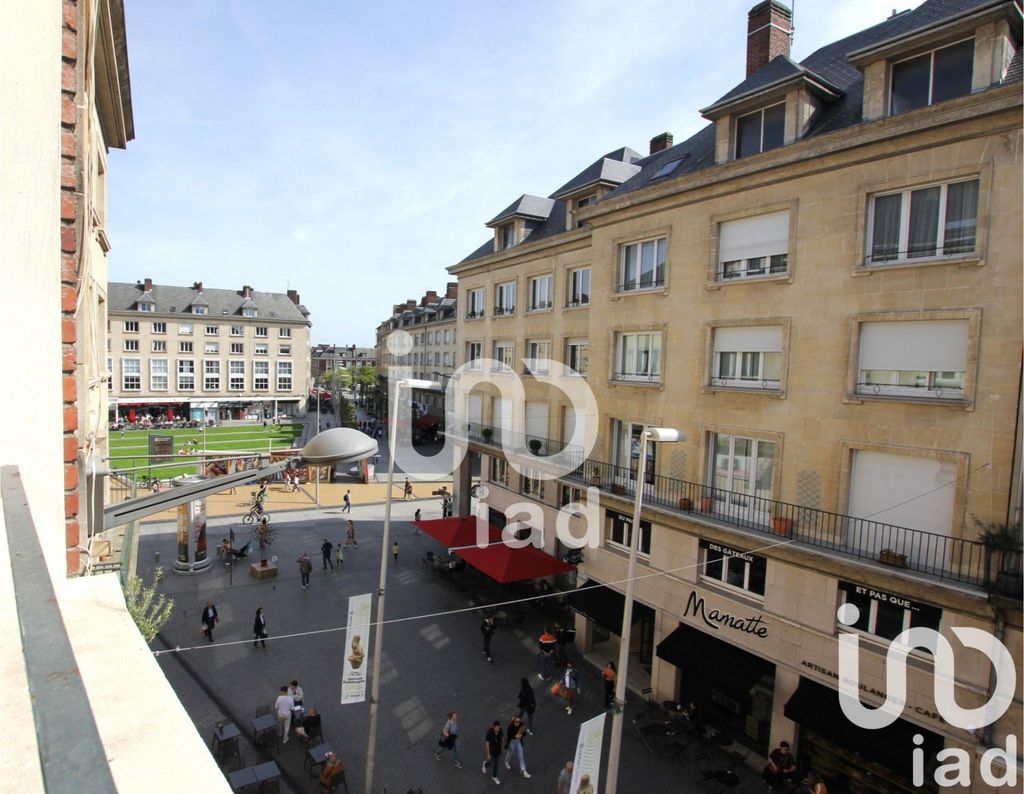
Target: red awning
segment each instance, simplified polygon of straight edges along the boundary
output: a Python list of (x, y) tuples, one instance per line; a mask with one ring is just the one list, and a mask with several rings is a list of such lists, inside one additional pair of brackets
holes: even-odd
[(424, 415), (417, 418), (416, 425), (420, 428), (425, 428), (436, 427), (439, 423), (439, 418), (431, 415)]
[[(413, 522), (417, 527), (436, 540), (449, 548), (465, 546), (475, 546), (477, 538), (476, 516), (461, 516), (444, 519), (424, 520)], [(501, 530), (493, 525), (488, 525), (488, 544), (501, 540)]]
[(571, 571), (574, 567), (530, 545), (523, 548), (511, 548), (500, 541), (482, 549), (475, 546), (457, 549), (455, 554), (499, 583), (508, 583), (529, 580)]

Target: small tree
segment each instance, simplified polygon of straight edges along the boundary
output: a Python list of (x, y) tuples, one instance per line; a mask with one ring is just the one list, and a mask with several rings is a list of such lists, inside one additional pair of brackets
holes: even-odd
[(147, 643), (151, 641), (170, 618), (174, 604), (173, 600), (158, 592), (158, 588), (163, 578), (163, 568), (158, 566), (154, 573), (153, 583), (147, 587), (139, 576), (130, 577), (124, 589), (127, 609)]

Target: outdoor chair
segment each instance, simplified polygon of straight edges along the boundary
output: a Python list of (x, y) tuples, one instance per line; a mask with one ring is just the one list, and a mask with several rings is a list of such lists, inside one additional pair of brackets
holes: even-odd
[(433, 569), (435, 560), (435, 556), (433, 550), (427, 550), (422, 560), (423, 566)]

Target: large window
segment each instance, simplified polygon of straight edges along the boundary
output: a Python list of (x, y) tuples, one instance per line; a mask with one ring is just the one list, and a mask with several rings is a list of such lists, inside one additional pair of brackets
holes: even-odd
[(203, 389), (207, 391), (219, 391), (221, 387), (221, 371), (220, 360), (204, 360), (204, 366)]
[(737, 124), (735, 156), (741, 158), (783, 146), (785, 121), (785, 105), (782, 103), (738, 118)]
[(215, 354), (219, 353), (219, 342), (206, 342), (204, 345), (204, 353), (209, 354)]
[(867, 264), (902, 262), (914, 259), (964, 255), (974, 252), (976, 247), (979, 183), (977, 179), (903, 190), (898, 192), (877, 195), (872, 198), (869, 216)]
[(195, 389), (195, 361), (191, 359), (177, 359), (177, 389), (180, 391), (191, 391)]
[(566, 341), (566, 365), (577, 373), (582, 376), (586, 376), (589, 365), (589, 340), (584, 338), (573, 338)]
[(569, 271), (568, 278), (568, 289), (567, 306), (572, 307), (588, 305), (590, 301), (590, 292), (591, 270), (588, 266)]
[(719, 386), (770, 389), (778, 389), (781, 383), (783, 329), (779, 326), (728, 326), (714, 328), (712, 374), (712, 385)]
[(228, 387), (230, 391), (243, 391), (245, 387), (245, 360), (229, 360), (228, 365)]
[(663, 286), (665, 282), (666, 237), (636, 242), (621, 246), (620, 253), (619, 277), (618, 292), (625, 292), (655, 288)]
[(277, 361), (277, 390), (280, 392), (289, 392), (292, 390), (293, 378), (293, 364), (289, 361)]
[[(612, 510), (606, 510), (606, 518), (608, 525), (607, 540), (609, 544), (628, 550), (633, 542), (632, 534), (633, 524), (632, 517)], [(651, 522), (641, 519), (638, 553), (644, 556), (649, 556), (651, 547)]]
[(477, 289), (469, 290), (467, 294), (467, 312), (466, 316), (470, 319), (483, 317), (485, 309), (485, 291), (481, 288)]
[(553, 277), (550, 275), (536, 277), (529, 279), (529, 289), (530, 295), (529, 310), (534, 311), (548, 309), (552, 307), (552, 299)]
[(122, 370), (122, 391), (141, 391), (141, 360), (136, 358), (122, 358), (121, 362)]
[(974, 40), (969, 39), (964, 41), (892, 64), (890, 113), (895, 114), (923, 107), (942, 101), (970, 94), (973, 76)]
[[(616, 467), (615, 474), (616, 485), (625, 485), (628, 472), (628, 482), (633, 483), (637, 478), (644, 425), (640, 423), (618, 420), (613, 420), (613, 455)], [(648, 485), (653, 484), (657, 468), (657, 444), (648, 444), (646, 453), (645, 480)]]
[(849, 628), (886, 639), (892, 640), (906, 629), (918, 627), (928, 628), (938, 631), (940, 625), (942, 612), (939, 608), (918, 602), (904, 596), (849, 582), (840, 581), (839, 586), (840, 601), (844, 604), (852, 604), (857, 607), (860, 618)]
[(263, 356), (268, 355), (269, 345), (265, 343), (254, 343), (254, 355)]
[(482, 342), (470, 342), (466, 344), (466, 362), (472, 370), (481, 368), (478, 362), (482, 357)]
[(769, 214), (723, 222), (720, 226), (719, 255), (716, 279), (721, 281), (787, 273), (788, 261), (789, 211), (783, 211)]
[(514, 344), (510, 341), (500, 341), (494, 343), (493, 352), (493, 357), (498, 363), (498, 371), (506, 372), (510, 371), (514, 365)]
[(178, 335), (193, 335), (193, 324), (189, 323), (180, 323), (178, 327)]
[(253, 389), (257, 391), (265, 391), (269, 390), (269, 361), (254, 361), (252, 365), (253, 367)]
[(702, 576), (709, 581), (742, 590), (754, 595), (763, 597), (765, 593), (766, 571), (767, 563), (764, 557), (747, 553), (715, 542), (701, 540), (699, 544)]
[(616, 352), (616, 361), (614, 378), (620, 380), (645, 381), (659, 381), (661, 374), (660, 362), (661, 358), (661, 333), (622, 333), (617, 335)]
[(882, 396), (961, 400), (965, 399), (964, 380), (967, 364), (969, 320), (961, 319), (882, 322), (865, 322), (860, 324), (860, 354), (856, 391), (861, 394)]
[(516, 290), (516, 282), (507, 282), (496, 286), (495, 293), (495, 299), (494, 316), (500, 316), (513, 314), (515, 310)]
[(770, 503), (776, 460), (776, 442), (722, 433), (710, 433), (709, 481), (713, 487), (711, 494), (715, 510), (762, 523), (770, 523)]
[(150, 367), (150, 391), (167, 391), (169, 387), (169, 367), (167, 359), (151, 359), (149, 363)]
[(544, 340), (529, 340), (527, 343), (527, 358), (534, 360), (533, 364), (527, 366), (525, 371), (534, 374), (547, 374), (550, 367), (548, 363), (551, 357), (551, 345), (550, 341)]

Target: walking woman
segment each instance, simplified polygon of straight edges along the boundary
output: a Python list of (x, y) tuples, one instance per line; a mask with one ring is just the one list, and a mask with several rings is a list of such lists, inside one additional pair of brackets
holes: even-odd
[(610, 708), (614, 704), (617, 672), (616, 666), (613, 661), (608, 661), (606, 666), (602, 669), (602, 675), (604, 683), (604, 689), (605, 709)]
[(438, 748), (434, 753), (435, 760), (441, 761), (441, 750), (452, 750), (453, 764), (458, 768), (464, 767), (459, 759), (457, 747), (458, 728), (457, 717), (457, 713), (453, 711), (447, 714), (447, 720), (443, 728), (441, 736), (438, 743)]
[(266, 649), (266, 644), (265, 640), (268, 635), (266, 622), (262, 606), (256, 610), (253, 629), (254, 636), (253, 647), (256, 648), (258, 642), (262, 642), (262, 647)]
[(533, 736), (533, 717), (536, 707), (535, 695), (529, 682), (525, 677), (521, 679), (521, 687), (518, 696), (519, 718), (522, 719), (525, 713), (526, 719), (527, 733)]

